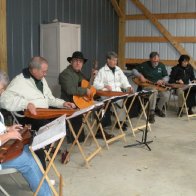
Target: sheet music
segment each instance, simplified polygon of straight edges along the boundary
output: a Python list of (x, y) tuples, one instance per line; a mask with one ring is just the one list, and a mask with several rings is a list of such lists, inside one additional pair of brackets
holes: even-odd
[(96, 106), (94, 105), (92, 105), (86, 108), (82, 109), (81, 109), (73, 113), (71, 116), (65, 118), (67, 119), (67, 120), (75, 117), (85, 113), (91, 110)]
[(38, 131), (37, 135), (34, 138), (32, 144), (32, 148), (34, 151), (44, 147), (60, 139), (66, 135), (66, 125), (65, 120), (66, 116), (64, 115), (60, 117), (51, 122), (46, 125), (41, 127)]

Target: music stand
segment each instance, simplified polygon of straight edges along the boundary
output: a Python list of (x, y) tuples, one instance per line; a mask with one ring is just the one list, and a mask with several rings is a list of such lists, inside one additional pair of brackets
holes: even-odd
[(147, 115), (145, 128), (144, 130), (140, 129), (143, 133), (142, 136), (142, 140), (140, 141), (136, 140), (137, 142), (137, 143), (129, 145), (124, 146), (124, 148), (125, 148), (136, 146), (141, 145), (145, 144), (143, 145), (147, 146), (148, 150), (151, 151), (151, 149), (148, 144), (153, 142), (152, 140), (148, 141), (147, 140), (148, 129), (149, 119), (150, 109), (149, 105), (151, 104), (149, 104), (150, 96), (155, 92), (151, 90), (149, 91), (144, 90), (142, 91), (137, 95), (143, 98), (147, 98)]

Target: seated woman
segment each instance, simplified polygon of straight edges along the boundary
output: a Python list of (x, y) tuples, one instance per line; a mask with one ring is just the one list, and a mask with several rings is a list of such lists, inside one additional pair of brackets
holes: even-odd
[[(195, 77), (193, 68), (190, 63), (189, 65), (190, 57), (187, 55), (181, 55), (178, 61), (180, 63), (175, 66), (172, 69), (170, 76), (169, 83), (187, 84), (188, 84), (191, 82), (195, 82)], [(186, 104), (189, 109), (188, 108), (188, 113), (189, 115), (193, 114), (192, 107), (195, 106), (196, 106), (196, 90), (195, 86), (193, 86), (187, 98), (186, 103)], [(184, 100), (183, 99), (183, 95), (187, 93), (187, 90), (184, 91), (184, 90), (180, 88), (178, 89), (177, 90), (178, 100), (178, 104), (179, 110), (178, 108), (177, 116), (182, 116), (183, 114), (181, 111), (181, 109), (183, 105)], [(181, 112), (181, 115), (180, 113)]]
[[(25, 145), (22, 153), (17, 157), (9, 161), (0, 164), (0, 169), (14, 168), (18, 170), (21, 173), (28, 183), (32, 191), (35, 192), (41, 180), (43, 175), (41, 171), (33, 157), (29, 149), (28, 145)], [(2, 114), (0, 112), (0, 146), (12, 139), (14, 139), (21, 140), (22, 138), (20, 133), (20, 129), (23, 127), (20, 125), (15, 125), (8, 127), (7, 128), (4, 124), (4, 119)], [(40, 196), (48, 196), (52, 195), (52, 193), (47, 182), (45, 180), (42, 185), (38, 194)], [(7, 75), (1, 72), (0, 73), (0, 95), (3, 93), (4, 89), (7, 85), (8, 83), (8, 79)]]

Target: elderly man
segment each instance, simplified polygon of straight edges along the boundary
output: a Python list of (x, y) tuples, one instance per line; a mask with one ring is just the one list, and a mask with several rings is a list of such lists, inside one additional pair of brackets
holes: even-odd
[[(115, 91), (121, 92), (123, 89), (127, 92), (133, 92), (132, 86), (130, 84), (127, 78), (123, 72), (120, 67), (117, 66), (118, 58), (117, 54), (115, 52), (111, 51), (107, 53), (106, 58), (106, 63), (98, 72), (98, 73), (95, 78), (93, 85), (96, 89), (100, 90)], [(103, 119), (103, 126), (107, 126), (111, 124), (110, 113), (109, 109), (107, 112), (106, 110), (105, 116)], [(124, 129), (122, 130), (126, 130), (127, 125), (125, 123), (122, 128)], [(124, 120), (124, 116), (122, 114), (122, 116), (120, 120)]]
[[(133, 72), (135, 76), (139, 78), (141, 82), (145, 82), (149, 81), (157, 84), (158, 85), (165, 85), (165, 84), (169, 79), (168, 74), (166, 68), (164, 64), (160, 62), (160, 60), (158, 52), (151, 52), (149, 58), (151, 59), (141, 64), (135, 69), (133, 69)], [(165, 117), (165, 115), (163, 111), (163, 107), (168, 100), (169, 96), (169, 92), (166, 91), (162, 92), (158, 91), (154, 93), (153, 94), (150, 100), (150, 110), (149, 121), (150, 123), (154, 123), (155, 122), (155, 118), (154, 116), (155, 112), (159, 117)], [(159, 96), (159, 100), (157, 104), (157, 99)]]
[[(14, 168), (18, 170), (21, 173), (28, 183), (32, 191), (35, 192), (41, 180), (43, 175), (39, 167), (33, 157), (29, 149), (29, 145), (25, 145), (20, 155), (2, 163), (0, 163), (0, 170), (3, 169)], [(20, 125), (14, 125), (7, 127), (5, 126), (4, 122), (4, 118), (0, 111), (0, 146), (4, 145), (5, 143), (10, 141), (11, 140), (22, 140), (22, 135), (21, 137), (20, 129), (23, 127)], [(0, 97), (8, 83), (8, 75), (0, 71)], [(52, 194), (47, 182), (45, 181), (44, 181), (39, 192), (38, 191), (38, 196), (51, 196)]]
[[(83, 75), (81, 71), (83, 66), (87, 61), (89, 59), (84, 58), (83, 54), (79, 51), (75, 51), (72, 55), (72, 57), (68, 57), (67, 60), (70, 64), (59, 76), (59, 83), (61, 86), (61, 98), (67, 101), (72, 101), (74, 95), (81, 96), (86, 96), (91, 97), (92, 95), (90, 88), (85, 88), (81, 87), (81, 80), (86, 79), (84, 75)], [(82, 116), (78, 116), (71, 121), (73, 128), (77, 134), (82, 124)], [(81, 143), (84, 139), (84, 132), (82, 132), (79, 138), (79, 140)], [(101, 132), (98, 132), (96, 136), (98, 138), (102, 137), (102, 136)], [(74, 139), (73, 137), (70, 133), (70, 141), (71, 143)], [(110, 134), (105, 133), (108, 139), (112, 137)]]
[[(67, 102), (61, 99), (58, 99), (53, 96), (51, 91), (45, 79), (47, 72), (48, 68), (48, 64), (47, 60), (42, 57), (34, 57), (30, 60), (28, 68), (23, 69), (22, 73), (16, 76), (11, 82), (1, 96), (1, 107), (9, 111), (24, 111), (24, 109), (28, 109), (32, 114), (36, 115), (36, 108), (45, 108), (54, 107), (61, 108), (65, 107), (70, 108), (74, 108), (75, 106), (73, 103)], [(38, 130), (42, 126), (50, 122), (47, 120), (37, 120), (29, 118), (24, 118), (19, 120), (21, 124), (32, 124), (32, 130)], [(41, 161), (45, 169), (46, 166), (45, 163), (44, 153), (41, 149), (41, 151), (37, 151), (37, 154)]]

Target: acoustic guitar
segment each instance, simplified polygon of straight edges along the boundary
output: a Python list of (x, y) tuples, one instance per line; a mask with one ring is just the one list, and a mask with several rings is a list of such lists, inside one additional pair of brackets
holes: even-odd
[(88, 95), (80, 96), (73, 96), (73, 100), (77, 107), (81, 109), (83, 109), (90, 106), (94, 104), (94, 100), (93, 98), (96, 93), (96, 89), (92, 86), (90, 84), (87, 80), (82, 80), (81, 85), (82, 88), (88, 88), (90, 89), (92, 93), (90, 97), (86, 96)]
[(30, 130), (28, 126), (25, 126), (21, 132), (22, 138), (24, 138), (20, 141), (21, 140), (10, 140), (8, 141), (0, 147), (0, 163), (5, 163), (3, 162), (9, 161), (17, 157), (22, 153), (24, 146), (25, 145), (30, 143), (31, 141), (31, 135)]

